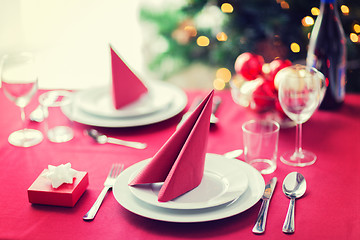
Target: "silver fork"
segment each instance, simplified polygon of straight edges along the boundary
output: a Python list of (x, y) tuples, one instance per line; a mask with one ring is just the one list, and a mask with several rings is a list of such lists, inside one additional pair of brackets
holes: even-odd
[(93, 205), (87, 213), (83, 216), (83, 220), (87, 220), (90, 221), (94, 219), (96, 214), (102, 203), (104, 198), (106, 195), (109, 189), (112, 188), (115, 182), (116, 178), (122, 171), (125, 165), (121, 164), (117, 163), (118, 164), (113, 164), (107, 178), (106, 179), (104, 183), (104, 187), (97, 199)]

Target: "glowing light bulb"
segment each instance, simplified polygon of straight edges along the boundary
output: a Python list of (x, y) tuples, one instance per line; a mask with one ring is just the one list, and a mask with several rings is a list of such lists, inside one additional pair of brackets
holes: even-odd
[(195, 27), (190, 25), (186, 26), (185, 25), (184, 29), (187, 33), (188, 32), (191, 37), (195, 37), (197, 35), (197, 31)]
[(216, 72), (216, 77), (217, 79), (221, 79), (225, 82), (229, 82), (232, 76), (232, 75), (229, 69), (225, 68), (219, 68)]
[(306, 27), (312, 26), (314, 23), (314, 19), (312, 17), (308, 16), (307, 16), (303, 18), (302, 21), (301, 20), (303, 26)]
[(280, 4), (281, 8), (285, 9), (289, 9), (290, 8), (289, 4), (285, 1), (282, 1)]
[(221, 32), (219, 33), (218, 33), (216, 37), (218, 41), (227, 41), (228, 37), (226, 34), (227, 33)]
[(360, 33), (360, 25), (358, 24), (354, 24), (353, 28), (356, 33)]
[(359, 36), (357, 34), (353, 33), (351, 33), (350, 36), (350, 40), (355, 43), (359, 42)]
[(299, 44), (298, 44), (294, 42), (295, 43), (291, 43), (290, 48), (292, 52), (296, 53), (300, 52), (300, 48)]
[(197, 42), (198, 46), (204, 47), (209, 45), (210, 43), (210, 41), (208, 37), (204, 36), (200, 36), (197, 38)]
[(342, 5), (340, 8), (343, 14), (345, 15), (349, 15), (349, 9), (346, 5)]
[(311, 10), (312, 15), (317, 16), (318, 16), (320, 12), (319, 8), (315, 7), (314, 6)]
[(213, 82), (213, 85), (214, 89), (219, 90), (223, 90), (225, 87), (225, 83), (223, 79), (216, 78)]
[(221, 6), (221, 8), (222, 12), (227, 13), (232, 13), (234, 9), (233, 10), (233, 6), (229, 3), (223, 3)]

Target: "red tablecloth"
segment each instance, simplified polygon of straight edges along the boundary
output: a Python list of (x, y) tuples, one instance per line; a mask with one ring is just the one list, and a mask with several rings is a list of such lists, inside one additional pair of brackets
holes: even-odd
[[(0, 92), (0, 173), (0, 189), (2, 193), (0, 199), (0, 239), (172, 239), (195, 238), (218, 239), (281, 239), (286, 237), (294, 239), (357, 239), (360, 235), (360, 176), (360, 95), (347, 95), (345, 104), (340, 111), (331, 112), (319, 111), (303, 126), (303, 147), (317, 153), (318, 159), (314, 165), (302, 168), (290, 167), (278, 161), (278, 168), (273, 174), (264, 176), (265, 181), (276, 175), (279, 180), (271, 202), (267, 221), (266, 232), (262, 235), (254, 235), (251, 231), (254, 224), (260, 207), (261, 201), (245, 212), (229, 218), (210, 222), (184, 224), (163, 222), (140, 217), (124, 209), (115, 199), (111, 193), (106, 197), (94, 221), (85, 223), (81, 218), (92, 205), (100, 192), (111, 164), (115, 162), (122, 162), (127, 167), (146, 158), (152, 157), (174, 131), (181, 115), (160, 123), (142, 127), (122, 129), (99, 129), (107, 134), (130, 140), (145, 142), (149, 145), (144, 151), (108, 144), (102, 145), (94, 143), (91, 138), (83, 136), (83, 130), (88, 127), (77, 123), (73, 126), (76, 132), (75, 138), (67, 143), (55, 144), (45, 140), (39, 145), (28, 148), (12, 147), (7, 141), (8, 134), (21, 127), (19, 110)], [(28, 202), (27, 189), (44, 168), (49, 164), (55, 165), (70, 162), (75, 170), (88, 171), (90, 183), (88, 189), (73, 208), (38, 205), (33, 205)], [(215, 93), (224, 99), (217, 114), (221, 122), (210, 131), (208, 152), (221, 154), (231, 150), (243, 147), (241, 124), (253, 116), (246, 110), (234, 104), (228, 91)], [(296, 202), (296, 232), (290, 236), (282, 233), (282, 225), (287, 211), (289, 200), (282, 194), (281, 185), (284, 178), (291, 171), (299, 171), (305, 176), (308, 188), (305, 195)], [(294, 147), (295, 128), (280, 130), (279, 154)], [(188, 91), (189, 103), (197, 95), (206, 95), (206, 91)], [(31, 111), (37, 105), (34, 99), (26, 110)], [(43, 129), (43, 124), (30, 123), (34, 128)]]

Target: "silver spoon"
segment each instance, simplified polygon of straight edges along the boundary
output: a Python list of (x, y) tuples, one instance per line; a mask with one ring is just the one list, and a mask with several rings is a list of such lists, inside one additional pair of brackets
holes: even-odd
[(290, 202), (287, 214), (282, 230), (285, 233), (293, 233), (295, 229), (294, 217), (295, 200), (296, 198), (300, 198), (305, 193), (306, 189), (306, 183), (305, 179), (303, 175), (297, 172), (291, 172), (284, 179), (282, 188), (285, 195), (290, 198)]
[(85, 130), (85, 133), (95, 140), (97, 142), (101, 144), (110, 143), (114, 144), (121, 145), (138, 149), (144, 149), (148, 146), (144, 143), (129, 141), (127, 141), (115, 138), (109, 137), (101, 133), (94, 129), (87, 129), (89, 130)]

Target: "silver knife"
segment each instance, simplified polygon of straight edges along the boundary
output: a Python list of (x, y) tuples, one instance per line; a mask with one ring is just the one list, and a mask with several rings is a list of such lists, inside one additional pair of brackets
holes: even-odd
[(264, 232), (265, 231), (265, 227), (268, 209), (269, 203), (276, 185), (277, 179), (278, 178), (274, 177), (266, 184), (263, 196), (262, 197), (262, 204), (256, 221), (255, 225), (252, 230), (253, 233), (260, 234)]

